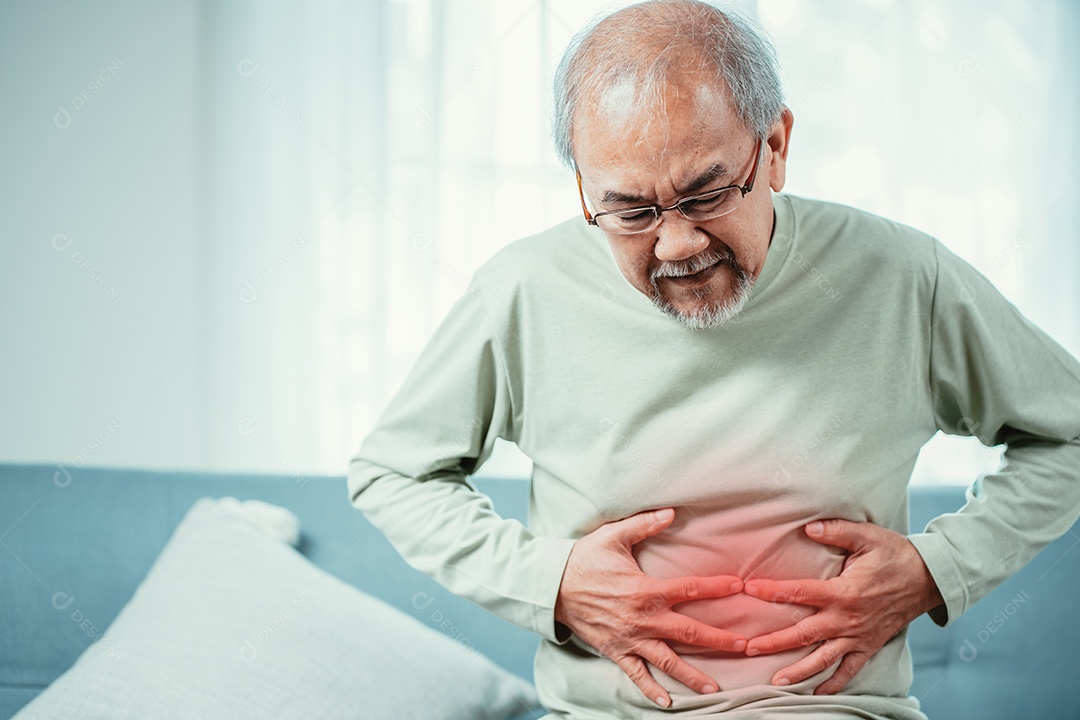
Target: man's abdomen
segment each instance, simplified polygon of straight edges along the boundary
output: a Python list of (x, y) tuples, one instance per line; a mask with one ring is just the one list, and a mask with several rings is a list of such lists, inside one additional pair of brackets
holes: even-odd
[[(634, 553), (642, 570), (654, 578), (672, 578), (692, 576), (735, 575), (745, 580), (757, 578), (783, 580), (807, 578), (826, 579), (840, 575), (846, 554), (843, 550), (814, 542), (807, 537), (802, 527), (814, 517), (790, 517), (795, 513), (777, 513), (777, 509), (758, 506), (728, 512), (712, 509), (707, 513), (687, 507), (676, 508), (676, 519), (664, 532), (635, 546)], [(749, 639), (789, 627), (817, 611), (814, 607), (786, 602), (768, 602), (742, 593), (724, 598), (696, 600), (672, 606), (675, 611), (715, 627), (731, 631)], [(776, 671), (789, 665), (813, 651), (814, 647), (805, 647), (765, 656), (750, 657), (740, 653), (723, 652), (671, 641), (670, 645), (684, 659), (716, 680), (722, 690), (770, 683)], [(777, 514), (789, 516), (777, 521)]]

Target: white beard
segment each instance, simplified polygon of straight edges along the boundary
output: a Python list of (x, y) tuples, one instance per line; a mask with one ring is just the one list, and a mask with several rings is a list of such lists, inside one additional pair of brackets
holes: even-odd
[[(748, 300), (755, 280), (736, 263), (730, 263), (736, 277), (736, 282), (734, 296), (716, 305), (708, 303), (690, 312), (684, 312), (676, 309), (660, 293), (655, 280), (649, 298), (655, 306), (669, 316), (693, 330), (706, 330), (715, 328), (728, 323), (735, 319)], [(706, 294), (695, 291), (695, 296), (699, 299), (706, 298)]]

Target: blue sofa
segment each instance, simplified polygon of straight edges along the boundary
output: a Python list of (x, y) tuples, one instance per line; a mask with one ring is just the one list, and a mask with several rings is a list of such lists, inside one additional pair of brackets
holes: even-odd
[[(225, 474), (103, 469), (60, 469), (54, 465), (0, 465), (0, 718), (8, 718), (69, 667), (93, 639), (104, 631), (133, 593), (187, 509), (201, 496), (255, 498), (290, 508), (300, 518), (303, 535), (300, 551), (317, 565), (482, 652), (512, 672), (530, 680), (537, 638), (454, 596), (423, 575), (407, 567), (382, 536), (348, 503), (344, 478)], [(922, 617), (913, 624), (910, 639), (916, 663), (913, 689), (931, 720), (1040, 718), (1061, 720), (1080, 718), (1080, 696), (1074, 687), (1080, 678), (1080, 625), (1073, 614), (1080, 577), (1080, 524), (946, 630)], [(955, 510), (964, 503), (962, 487), (916, 487), (911, 492), (912, 527), (921, 528), (932, 516)], [(524, 518), (528, 496), (527, 480), (476, 480), (503, 515)], [(54, 609), (49, 599), (58, 591), (76, 597), (81, 623)], [(418, 609), (414, 599), (420, 591), (435, 599)]]

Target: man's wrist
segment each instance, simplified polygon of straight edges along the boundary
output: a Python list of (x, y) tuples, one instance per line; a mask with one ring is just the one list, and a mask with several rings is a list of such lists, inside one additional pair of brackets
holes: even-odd
[(922, 599), (919, 610), (915, 617), (931, 611), (945, 605), (945, 601), (933, 576), (918, 550), (912, 545), (916, 560), (918, 577), (923, 588)]

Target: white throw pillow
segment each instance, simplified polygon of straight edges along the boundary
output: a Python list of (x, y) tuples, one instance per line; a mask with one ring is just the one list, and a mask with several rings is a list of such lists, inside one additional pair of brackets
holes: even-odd
[(96, 718), (146, 720), (311, 718), (418, 719), (500, 719), (539, 705), (533, 687), (476, 652), (427, 627), (414, 618), (322, 571), (288, 545), (298, 537), (299, 523), (288, 510), (256, 501), (202, 498), (191, 507), (132, 598), (100, 639), (86, 649), (73, 666), (15, 716), (19, 720)]

